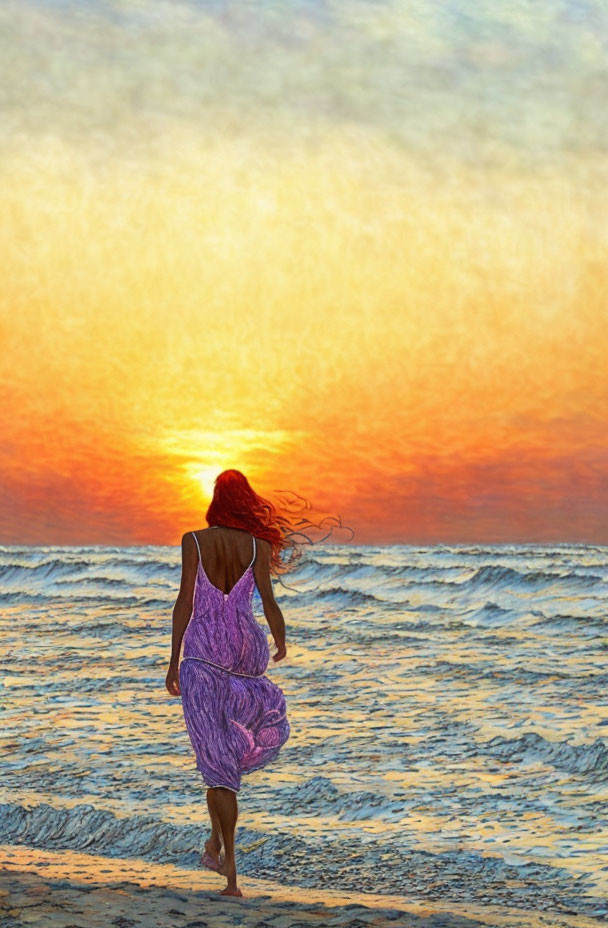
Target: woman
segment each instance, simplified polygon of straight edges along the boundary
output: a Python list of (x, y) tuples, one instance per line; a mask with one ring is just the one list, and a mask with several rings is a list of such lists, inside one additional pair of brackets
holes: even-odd
[[(272, 659), (277, 662), (286, 657), (285, 622), (273, 594), (270, 573), (280, 567), (279, 553), (287, 544), (287, 520), (280, 516), (272, 504), (255, 493), (241, 471), (227, 469), (216, 478), (213, 498), (206, 515), (209, 528), (183, 535), (181, 585), (173, 613), (172, 653), (166, 680), (168, 692), (181, 697), (186, 727), (207, 789), (206, 795), (212, 828), (202, 859), (203, 865), (226, 876), (228, 884), (221, 894), (243, 896), (236, 882), (234, 836), (238, 813), (237, 798), (242, 776), (275, 760), (290, 734), (283, 691), (264, 674), (271, 656), (265, 630), (252, 614), (252, 598), (255, 584), (260, 594), (264, 612), (277, 649)], [(183, 638), (184, 646), (183, 660), (178, 663)], [(223, 840), (225, 857), (219, 856)]]

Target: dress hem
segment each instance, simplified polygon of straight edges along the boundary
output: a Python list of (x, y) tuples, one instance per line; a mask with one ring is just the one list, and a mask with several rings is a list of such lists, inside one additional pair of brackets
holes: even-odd
[(239, 791), (233, 788), (228, 786), (225, 784), (218, 784), (210, 785), (206, 783), (204, 784), (209, 788), (219, 788), (219, 787), (228, 789), (233, 792), (236, 793)]

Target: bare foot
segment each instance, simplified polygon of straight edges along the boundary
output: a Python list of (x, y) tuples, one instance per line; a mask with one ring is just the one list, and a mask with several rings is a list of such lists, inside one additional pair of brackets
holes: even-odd
[(220, 839), (209, 838), (205, 843), (205, 851), (202, 856), (201, 861), (202, 865), (210, 869), (217, 871), (224, 861), (224, 857), (220, 855), (221, 845)]
[(227, 860), (223, 860), (217, 872), (227, 877), (228, 883), (225, 889), (221, 891), (221, 895), (242, 896), (242, 891), (236, 886), (236, 869), (234, 861), (228, 862)]
[(242, 893), (240, 889), (236, 886), (228, 886), (220, 892), (221, 895), (225, 895), (232, 896), (242, 897)]

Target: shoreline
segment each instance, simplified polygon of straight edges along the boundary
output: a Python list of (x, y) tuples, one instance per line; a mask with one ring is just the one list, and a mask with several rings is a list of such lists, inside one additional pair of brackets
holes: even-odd
[(150, 864), (144, 861), (65, 851), (46, 851), (23, 845), (0, 845), (3, 867), (0, 873), (0, 915), (6, 928), (30, 925), (42, 928), (97, 928), (101, 925), (127, 923), (134, 928), (194, 928), (215, 927), (221, 914), (223, 928), (242, 925), (248, 928), (322, 928), (329, 926), (369, 925), (378, 928), (508, 928), (595, 928), (601, 923), (587, 917), (462, 904), (410, 900), (405, 904), (402, 897), (359, 894), (281, 885), (243, 876), (238, 881), (244, 897), (224, 897), (218, 892), (226, 885), (223, 877), (205, 869), (187, 870), (171, 865)]

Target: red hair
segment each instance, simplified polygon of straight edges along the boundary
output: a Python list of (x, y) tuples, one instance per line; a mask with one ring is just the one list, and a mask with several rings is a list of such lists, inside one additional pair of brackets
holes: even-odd
[[(293, 565), (301, 555), (300, 546), (303, 540), (313, 543), (303, 530), (322, 526), (324, 522), (336, 521), (336, 517), (326, 517), (318, 524), (311, 522), (300, 515), (302, 509), (311, 509), (311, 504), (302, 497), (288, 493), (288, 498), (279, 506), (256, 493), (243, 473), (234, 469), (222, 471), (215, 479), (213, 497), (206, 514), (208, 526), (217, 525), (246, 530), (258, 538), (266, 539), (271, 545), (270, 573), (278, 575)], [(280, 557), (281, 551), (286, 548), (294, 549), (291, 557), (286, 564)], [(298, 507), (296, 499), (305, 503)], [(337, 524), (341, 527), (341, 521), (337, 516)], [(279, 508), (286, 514), (282, 515)]]

